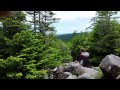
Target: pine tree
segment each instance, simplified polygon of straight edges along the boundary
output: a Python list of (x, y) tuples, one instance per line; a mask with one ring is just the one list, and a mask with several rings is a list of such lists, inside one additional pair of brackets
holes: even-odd
[(91, 45), (89, 49), (91, 53), (91, 55), (93, 59), (95, 62), (95, 63), (99, 64), (103, 57), (109, 54), (114, 53), (115, 41), (116, 37), (117, 38), (116, 34), (117, 36), (116, 29), (117, 31), (116, 25), (118, 25), (117, 21), (115, 19), (119, 18), (117, 17), (115, 17), (113, 16), (117, 14), (117, 11), (97, 11), (97, 15), (94, 19), (93, 29), (91, 37)]
[(25, 24), (26, 18), (26, 16), (24, 12), (20, 11), (12, 11), (11, 14), (11, 16), (7, 17), (3, 18), (5, 17), (1, 17), (0, 20), (1, 24), (0, 33), (0, 37), (1, 35), (0, 39), (1, 43), (0, 41), (0, 50), (1, 48), (0, 53), (1, 57), (0, 58), (6, 59), (10, 54), (11, 56), (13, 52), (12, 51), (12, 44), (11, 40), (16, 33), (18, 33), (23, 30), (27, 30), (28, 28), (29, 27)]
[(54, 14), (55, 15), (52, 11), (27, 11), (27, 13), (31, 15), (32, 18), (33, 16), (33, 21), (29, 21), (34, 24), (34, 30), (33, 30), (35, 33), (38, 32), (42, 33), (44, 36), (47, 32), (51, 31), (55, 31), (54, 27), (51, 25), (59, 20), (59, 18), (54, 18)]
[(26, 16), (24, 12), (20, 11), (12, 11), (11, 14), (11, 16), (7, 18), (2, 17), (1, 19), (0, 17), (0, 21), (2, 25), (2, 26), (0, 30), (1, 31), (2, 31), (5, 36), (10, 39), (18, 32), (20, 32), (22, 30), (27, 30), (28, 27), (27, 26), (25, 23), (26, 19)]

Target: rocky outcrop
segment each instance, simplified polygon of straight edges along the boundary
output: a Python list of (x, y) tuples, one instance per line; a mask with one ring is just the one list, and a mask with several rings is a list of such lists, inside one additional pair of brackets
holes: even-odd
[(71, 76), (73, 75), (69, 72), (64, 72), (63, 74), (59, 74), (57, 79), (65, 79), (70, 76)]
[(102, 60), (98, 67), (90, 66), (92, 67), (84, 67), (79, 63), (75, 62), (65, 63), (62, 65), (53, 69), (49, 69), (48, 71), (49, 71), (48, 77), (44, 77), (47, 79), (49, 76), (49, 79), (120, 79), (120, 57), (119, 57), (115, 55), (111, 54), (109, 55), (108, 55), (104, 58)]
[(99, 66), (103, 73), (105, 77), (105, 78), (112, 79), (116, 79), (117, 77), (120, 73), (120, 57), (116, 56), (117, 55), (109, 54), (111, 55), (107, 55), (105, 58), (104, 57)]
[(96, 79), (92, 77), (91, 74), (87, 73), (83, 73), (83, 74), (77, 77), (77, 79)]
[[(78, 78), (82, 77), (80, 78), (84, 77), (88, 78), (89, 76), (89, 80), (91, 78), (100, 79), (103, 75), (101, 69), (100, 71), (100, 67), (98, 70), (92, 69), (94, 68), (89, 68), (81, 66), (81, 67), (76, 68), (76, 74), (80, 77)], [(85, 75), (85, 73), (86, 73), (86, 74)], [(82, 76), (81, 77), (81, 75), (82, 75)]]
[(103, 75), (102, 72), (98, 66), (97, 69), (90, 68), (86, 67), (84, 67), (78, 63), (74, 62), (69, 62), (71, 63), (66, 63), (50, 71), (52, 71), (52, 72), (50, 76), (50, 79), (100, 79), (102, 76)]
[(67, 79), (77, 79), (77, 76), (75, 75), (71, 75), (66, 78)]

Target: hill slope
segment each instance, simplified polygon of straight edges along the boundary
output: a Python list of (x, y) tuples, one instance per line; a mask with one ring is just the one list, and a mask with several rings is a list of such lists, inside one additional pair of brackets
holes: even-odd
[[(71, 38), (72, 40), (73, 34), (63, 34), (61, 35), (60, 35), (55, 36), (65, 42), (69, 41)], [(80, 33), (77, 33), (78, 36)]]

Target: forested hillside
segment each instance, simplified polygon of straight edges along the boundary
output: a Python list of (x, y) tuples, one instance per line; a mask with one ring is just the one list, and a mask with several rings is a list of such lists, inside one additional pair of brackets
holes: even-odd
[[(0, 70), (0, 79), (49, 79), (49, 71), (57, 67), (62, 66), (66, 63), (74, 62), (76, 61), (78, 56), (79, 56), (79, 52), (82, 48), (83, 49), (91, 54), (90, 55), (89, 59), (92, 67), (93, 66), (99, 66), (103, 58), (107, 55), (113, 54), (119, 56), (120, 56), (120, 24), (118, 21), (118, 17), (114, 16), (119, 12), (117, 11), (96, 11), (96, 16), (92, 18), (91, 19), (93, 24), (91, 26), (92, 31), (90, 32), (85, 32), (69, 34), (61, 35), (56, 36), (56, 30), (54, 26), (52, 24), (60, 21), (59, 16), (58, 18), (54, 18), (55, 13), (51, 11), (11, 11), (11, 15), (6, 17), (0, 17)], [(28, 14), (32, 18), (29, 22), (26, 18)], [(96, 73), (101, 75), (101, 71)], [(76, 75), (80, 75), (80, 73), (78, 74)], [(97, 71), (92, 70), (95, 72)], [(99, 80), (101, 77), (100, 75)]]
[[(66, 42), (72, 39), (73, 38), (73, 34), (62, 34), (60, 35), (56, 35), (57, 38), (62, 40), (62, 41)], [(76, 33), (76, 35), (79, 35), (81, 33)]]

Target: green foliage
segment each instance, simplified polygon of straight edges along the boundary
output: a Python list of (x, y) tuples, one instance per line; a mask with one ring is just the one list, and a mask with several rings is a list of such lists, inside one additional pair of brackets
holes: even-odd
[(28, 79), (45, 79), (45, 76), (47, 76), (47, 70), (41, 70), (35, 71), (37, 70), (34, 69), (30, 70), (27, 74), (25, 78)]
[[(118, 13), (115, 11), (97, 11), (97, 15), (94, 19), (95, 23), (93, 25), (92, 32), (86, 32), (76, 33), (65, 35), (55, 36), (55, 28), (51, 25), (56, 22), (53, 21), (57, 19), (52, 17), (54, 14), (50, 11), (35, 11), (38, 16), (43, 14), (43, 12), (45, 12), (46, 16), (42, 15), (39, 20), (37, 17), (34, 23), (35, 25), (35, 22), (39, 33), (36, 32), (38, 31), (33, 30), (29, 30), (29, 26), (25, 23), (26, 19), (26, 15), (24, 12), (18, 11), (13, 11), (11, 16), (7, 18), (0, 18), (0, 22), (2, 22), (0, 29), (0, 78), (11, 79), (48, 79), (47, 69), (50, 68), (54, 68), (60, 65), (62, 65), (62, 63), (69, 62), (73, 60), (76, 60), (78, 55), (79, 55), (79, 51), (81, 48), (85, 48), (89, 53), (90, 51), (90, 61), (94, 66), (98, 66), (102, 59), (107, 55), (112, 53), (113, 54), (120, 55), (120, 25), (118, 21), (116, 19), (119, 17), (112, 17)], [(101, 71), (96, 75), (93, 77), (97, 78), (100, 78), (102, 74)], [(41, 12), (42, 14), (39, 13)]]
[[(7, 78), (7, 77), (11, 78), (19, 78), (23, 75), (19, 73), (21, 72), (19, 71), (22, 71), (23, 67), (24, 69), (23, 62), (26, 60), (24, 58), (20, 58), (11, 56), (9, 57), (5, 60), (1, 59), (0, 62), (0, 78), (4, 78), (2, 77)], [(12, 76), (13, 76), (14, 77), (12, 77)]]
[[(58, 40), (54, 37), (54, 32), (55, 30), (53, 26), (50, 25), (56, 21), (56, 18), (52, 18), (53, 14), (50, 10), (48, 16), (44, 22), (42, 27), (41, 27), (40, 22), (38, 26), (41, 28), (38, 30), (44, 30), (37, 33), (33, 33), (29, 28), (27, 24), (25, 24), (26, 19), (26, 15), (24, 12), (20, 11), (13, 11), (11, 16), (6, 18), (0, 18), (0, 22), (2, 22), (0, 29), (0, 72), (0, 78), (11, 79), (46, 79), (48, 78), (47, 74), (47, 70), (44, 70), (44, 69), (52, 67), (53, 68), (64, 62), (68, 61), (72, 59), (70, 55), (69, 47), (64, 43), (62, 41)], [(52, 20), (47, 20), (47, 19), (51, 19)], [(48, 34), (46, 33), (47, 31), (48, 33)], [(46, 35), (43, 34), (45, 33)]]
[(30, 21), (34, 26), (34, 30), (33, 31), (34, 33), (38, 33), (38, 32), (43, 34), (44, 36), (48, 33), (46, 32), (55, 32), (56, 31), (54, 27), (53, 28), (52, 24), (58, 22), (59, 18), (54, 17), (54, 15), (56, 14), (51, 11), (27, 11), (28, 14), (32, 16), (32, 21)]
[[(19, 31), (30, 29), (27, 27), (29, 26), (24, 23), (24, 22), (26, 18), (25, 14), (21, 11), (13, 11), (11, 16), (9, 17), (4, 18), (0, 18), (1, 25), (0, 30), (0, 50), (1, 48), (0, 53), (0, 58), (1, 58), (5, 59), (11, 55), (15, 54), (14, 53), (14, 52), (12, 48), (15, 47), (11, 44), (13, 44), (11, 40), (15, 34), (21, 32)], [(16, 47), (15, 48), (16, 50)]]
[(7, 73), (8, 80), (9, 79), (21, 79), (21, 78), (23, 74), (20, 72), (18, 73)]
[(72, 39), (73, 35), (71, 34), (61, 34), (63, 35), (58, 35), (56, 36), (57, 38), (63, 40), (61, 41), (67, 42)]
[(103, 75), (102, 71), (98, 66), (98, 70), (97, 71), (99, 72), (92, 76), (92, 77), (96, 79), (101, 79)]
[[(15, 35), (14, 36), (12, 41), (13, 45), (13, 50), (14, 54), (12, 55), (18, 55), (22, 56), (29, 55), (25, 57), (28, 57), (30, 59), (31, 58), (32, 60), (32, 57), (36, 57), (35, 56), (38, 52), (42, 51), (43, 43), (44, 42), (40, 39), (37, 39), (35, 35), (31, 33), (33, 32), (29, 30), (25, 30), (27, 31), (22, 31), (19, 33), (18, 33)], [(25, 55), (22, 55), (23, 54)]]
[(24, 22), (26, 18), (25, 14), (21, 11), (13, 11), (11, 16), (7, 18), (1, 18), (0, 20), (2, 23), (2, 28), (0, 29), (6, 37), (11, 39), (16, 33), (22, 31), (20, 30), (25, 30), (29, 27), (25, 24), (24, 23)]
[(115, 51), (116, 55), (120, 56), (120, 48), (119, 47), (115, 49)]
[[(70, 55), (70, 51), (68, 46), (63, 42), (62, 41), (55, 38), (54, 35), (50, 34), (46, 36), (45, 37), (40, 34), (33, 34), (32, 31), (28, 30), (26, 30), (15, 34), (13, 37), (13, 39), (4, 38), (6, 44), (12, 48), (7, 48), (9, 56), (5, 58), (7, 59), (5, 60), (1, 59), (0, 62), (0, 78), (18, 79), (22, 79), (20, 78), (27, 79), (44, 79), (48, 78), (47, 73), (47, 71), (43, 69), (49, 68), (53, 68), (59, 65), (64, 62), (66, 62), (72, 60), (72, 58)], [(45, 41), (45, 45), (44, 43)], [(10, 56), (11, 55), (13, 56)]]
[(46, 41), (46, 46), (44, 51), (43, 52), (41, 56), (42, 56), (41, 59), (41, 60), (38, 65), (41, 66), (43, 65), (43, 67), (48, 67), (53, 68), (59, 65), (64, 62), (71, 61), (72, 59), (71, 55), (70, 57), (70, 52), (69, 47), (60, 40), (55, 39), (57, 38), (51, 37), (51, 39), (49, 35), (46, 39), (47, 43)]
[(89, 40), (89, 32), (85, 32), (81, 33), (78, 35), (76, 35), (71, 39), (72, 40), (68, 42), (68, 46), (69, 46), (71, 50), (71, 54), (74, 60), (76, 60), (78, 55), (79, 55), (79, 51), (81, 48), (85, 48), (87, 50), (89, 47), (89, 43), (90, 45)]
[(89, 49), (89, 51), (91, 54), (92, 63), (95, 64), (96, 62), (96, 65), (100, 65), (99, 64), (104, 57), (109, 54), (115, 54), (119, 55), (119, 42), (118, 44), (120, 36), (119, 34), (120, 32), (120, 25), (115, 19), (119, 18), (118, 17), (114, 17), (112, 16), (118, 13), (115, 11), (116, 12), (112, 11), (98, 11), (97, 13), (97, 17), (96, 15), (95, 20), (96, 18), (95, 23), (93, 27), (93, 31), (91, 33), (90, 39), (89, 39), (91, 43)]

